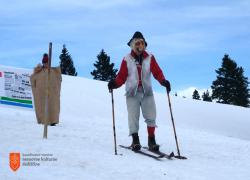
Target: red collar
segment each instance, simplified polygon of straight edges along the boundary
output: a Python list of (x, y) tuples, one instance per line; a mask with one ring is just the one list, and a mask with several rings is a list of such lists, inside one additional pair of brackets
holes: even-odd
[[(146, 58), (150, 55), (145, 51), (143, 51), (142, 54), (144, 60)], [(136, 54), (132, 49), (131, 52), (132, 53), (130, 53), (132, 57), (136, 58), (137, 55)]]

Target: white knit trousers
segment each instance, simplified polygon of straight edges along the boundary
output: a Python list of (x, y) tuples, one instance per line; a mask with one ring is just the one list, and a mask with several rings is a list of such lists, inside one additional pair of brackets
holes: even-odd
[(140, 107), (141, 108), (143, 116), (148, 127), (155, 127), (156, 125), (155, 121), (156, 119), (156, 107), (155, 103), (154, 96), (144, 96), (142, 91), (137, 91), (136, 95), (132, 97), (131, 96), (127, 96), (126, 99), (128, 115), (128, 121), (129, 131), (129, 135), (131, 135), (134, 133), (138, 133), (139, 129)]

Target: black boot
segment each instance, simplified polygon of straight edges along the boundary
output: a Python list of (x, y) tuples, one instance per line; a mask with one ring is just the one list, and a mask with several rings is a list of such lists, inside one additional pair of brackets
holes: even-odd
[(139, 139), (138, 133), (134, 133), (133, 135), (132, 133), (132, 138), (133, 138), (132, 142), (131, 147), (133, 151), (138, 151), (142, 148), (141, 147)]
[(159, 151), (159, 146), (157, 143), (156, 145), (155, 136), (151, 136), (153, 137), (148, 137), (148, 146), (149, 150), (155, 151)]

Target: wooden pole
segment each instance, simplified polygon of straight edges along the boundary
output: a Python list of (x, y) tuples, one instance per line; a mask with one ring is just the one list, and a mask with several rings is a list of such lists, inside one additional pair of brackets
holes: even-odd
[(167, 89), (167, 94), (169, 106), (170, 113), (173, 127), (175, 139), (177, 150), (178, 155), (176, 156), (175, 157), (175, 158), (182, 159), (188, 159), (185, 157), (180, 155), (179, 145), (178, 143), (176, 130), (173, 116), (172, 108), (169, 94), (168, 90)]
[(49, 106), (48, 108), (49, 96), (50, 80), (50, 74), (52, 55), (52, 44), (50, 41), (49, 45), (48, 64), (48, 75), (46, 81), (46, 89), (45, 110), (45, 120), (44, 127), (43, 138), (46, 139), (47, 139), (48, 133), (48, 128), (49, 114), (48, 112), (49, 108), (48, 110)]
[(177, 135), (175, 127), (174, 119), (173, 116), (171, 103), (169, 95), (169, 92), (167, 92), (167, 94), (169, 105), (170, 113), (173, 127), (175, 139), (177, 150), (178, 156), (180, 156), (180, 152), (178, 144)]
[(115, 122), (115, 118), (114, 105), (113, 90), (110, 90), (111, 95), (112, 107), (112, 115), (113, 125), (113, 129), (114, 143), (114, 147), (115, 155), (117, 155), (117, 148), (116, 137)]

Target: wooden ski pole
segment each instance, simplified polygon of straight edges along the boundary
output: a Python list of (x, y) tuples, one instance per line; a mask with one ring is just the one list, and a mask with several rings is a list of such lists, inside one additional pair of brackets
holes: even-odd
[(178, 156), (175, 156), (175, 158), (182, 159), (188, 159), (185, 157), (180, 155), (180, 152), (178, 143), (176, 130), (173, 116), (171, 103), (169, 93), (167, 89), (167, 94), (169, 106), (171, 118), (174, 132), (176, 145), (177, 149)]
[(52, 44), (50, 41), (49, 46), (48, 63), (48, 75), (46, 81), (46, 87), (45, 85), (46, 89), (45, 110), (45, 120), (44, 127), (43, 138), (46, 139), (47, 139), (48, 133), (48, 129), (49, 113), (49, 105), (48, 107), (49, 103), (48, 104), (49, 100), (49, 96), (50, 82), (50, 74), (52, 55)]
[(112, 113), (113, 125), (113, 129), (114, 141), (114, 145), (115, 155), (117, 155), (117, 150), (116, 135), (115, 124), (115, 120), (114, 105), (113, 90), (111, 89), (108, 91), (111, 93), (112, 107)]

